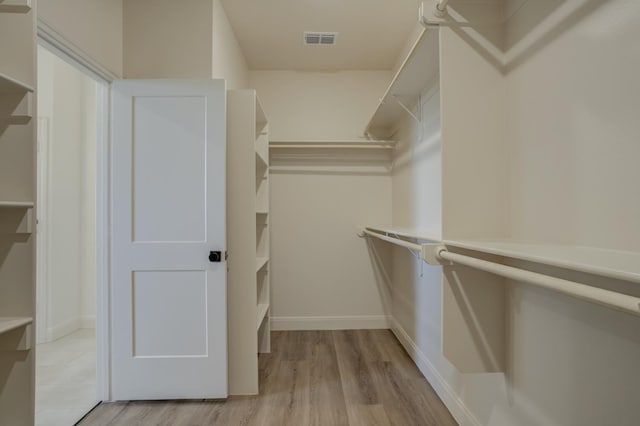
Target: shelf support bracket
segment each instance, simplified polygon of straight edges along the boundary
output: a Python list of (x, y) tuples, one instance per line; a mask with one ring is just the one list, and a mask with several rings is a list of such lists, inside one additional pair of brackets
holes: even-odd
[[(402, 101), (399, 96), (395, 95), (392, 95), (393, 97), (401, 108), (405, 111), (419, 124), (421, 123), (421, 118), (415, 115)], [(419, 99), (419, 105), (421, 108), (421, 102)]]

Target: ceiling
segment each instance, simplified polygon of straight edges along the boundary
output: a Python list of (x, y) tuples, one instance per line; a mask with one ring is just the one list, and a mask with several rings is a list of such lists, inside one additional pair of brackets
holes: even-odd
[[(318, 71), (357, 70), (391, 70), (400, 51), (418, 22), (418, 11), (420, 0), (223, 0), (224, 7), (251, 70), (295, 70)], [(334, 46), (318, 45), (303, 45), (303, 35), (304, 31), (323, 32), (338, 32), (337, 42)]]

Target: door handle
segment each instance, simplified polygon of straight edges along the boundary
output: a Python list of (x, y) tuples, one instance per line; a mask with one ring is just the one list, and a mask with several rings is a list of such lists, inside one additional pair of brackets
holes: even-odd
[(222, 255), (221, 251), (210, 251), (209, 256), (209, 261), (215, 263), (220, 263), (222, 260)]

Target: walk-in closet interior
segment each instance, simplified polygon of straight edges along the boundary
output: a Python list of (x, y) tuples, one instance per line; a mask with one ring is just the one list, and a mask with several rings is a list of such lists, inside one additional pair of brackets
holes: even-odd
[(0, 0), (0, 426), (34, 425), (37, 230), (36, 47), (40, 43), (89, 71), (111, 89), (111, 104), (104, 105), (104, 146), (98, 144), (97, 198), (96, 317), (98, 406), (79, 424), (335, 424), (533, 426), (637, 425), (640, 414), (640, 191), (640, 142), (640, 3), (634, 0), (191, 0)]

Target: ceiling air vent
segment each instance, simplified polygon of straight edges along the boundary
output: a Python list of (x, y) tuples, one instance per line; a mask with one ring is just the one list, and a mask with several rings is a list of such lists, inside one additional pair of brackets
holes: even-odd
[(304, 38), (305, 44), (312, 45), (332, 45), (336, 43), (338, 33), (334, 32), (304, 32)]

